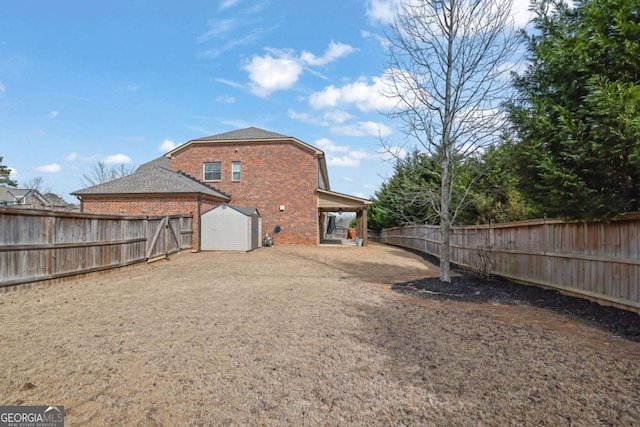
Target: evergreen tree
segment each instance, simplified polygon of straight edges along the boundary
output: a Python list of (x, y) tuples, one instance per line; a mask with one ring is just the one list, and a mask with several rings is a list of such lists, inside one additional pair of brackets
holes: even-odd
[(518, 138), (513, 151), (521, 190), (545, 213), (552, 216), (583, 218), (606, 218), (622, 213), (640, 210), (640, 60), (640, 0), (577, 0), (573, 9), (560, 0), (532, 1), (535, 30), (532, 35), (525, 35), (530, 59), (529, 66), (514, 82), (519, 97), (510, 105), (510, 117)]
[(4, 157), (0, 156), (0, 185), (15, 187), (17, 186), (17, 185), (16, 181), (12, 180), (10, 177), (11, 171), (7, 166), (2, 164), (3, 158)]
[[(456, 214), (456, 225), (485, 224), (491, 222), (509, 222), (533, 218), (537, 212), (517, 188), (517, 177), (513, 172), (511, 143), (507, 141), (500, 145), (489, 147), (482, 155), (458, 161), (455, 166), (458, 179), (455, 184), (456, 188), (452, 195), (454, 204), (459, 208)], [(369, 213), (369, 227), (376, 230), (399, 226), (428, 223), (434, 225), (439, 224), (439, 216), (432, 204), (434, 197), (433, 192), (439, 190), (438, 159), (416, 151), (404, 159), (396, 163), (393, 174), (375, 194)]]

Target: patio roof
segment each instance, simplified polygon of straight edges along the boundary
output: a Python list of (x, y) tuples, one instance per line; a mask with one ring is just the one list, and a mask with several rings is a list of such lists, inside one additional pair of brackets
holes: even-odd
[(367, 209), (373, 202), (369, 200), (332, 191), (317, 189), (318, 197), (318, 209), (322, 212), (335, 212), (339, 211), (346, 212), (356, 212)]

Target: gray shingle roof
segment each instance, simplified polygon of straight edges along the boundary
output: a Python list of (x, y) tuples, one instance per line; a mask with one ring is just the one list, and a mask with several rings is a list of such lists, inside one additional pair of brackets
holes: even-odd
[(170, 167), (172, 160), (162, 157), (139, 166), (133, 174), (100, 184), (73, 192), (72, 195), (126, 194), (147, 194), (160, 193), (169, 194), (200, 193), (223, 199), (230, 200), (229, 196), (214, 189), (184, 174), (172, 171)]
[(0, 186), (0, 203), (13, 203), (17, 199), (21, 199), (25, 198), (29, 196), (37, 198), (40, 202), (45, 203), (49, 203), (49, 201), (41, 194), (37, 190), (27, 189), (23, 189), (12, 187)]
[(227, 140), (262, 140), (277, 139), (290, 138), (292, 137), (254, 127), (248, 127), (250, 128), (241, 129), (197, 139), (193, 141), (204, 141)]
[(247, 216), (250, 216), (258, 212), (257, 208), (253, 207), (243, 207), (225, 204), (227, 206)]

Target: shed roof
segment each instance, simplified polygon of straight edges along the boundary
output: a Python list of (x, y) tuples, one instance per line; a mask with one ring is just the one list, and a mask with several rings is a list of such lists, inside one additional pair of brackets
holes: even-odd
[(223, 193), (210, 186), (206, 185), (183, 173), (171, 171), (171, 159), (162, 157), (139, 166), (133, 174), (73, 192), (72, 195), (95, 195), (118, 194), (180, 194), (199, 193), (225, 200), (230, 200), (230, 196)]
[(219, 209), (230, 208), (246, 216), (250, 216), (256, 214), (260, 215), (258, 209), (254, 207), (244, 207), (236, 206), (224, 203), (210, 210), (209, 212)]

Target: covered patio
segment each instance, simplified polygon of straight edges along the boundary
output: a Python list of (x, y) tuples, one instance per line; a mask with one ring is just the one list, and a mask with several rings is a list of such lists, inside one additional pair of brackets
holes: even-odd
[(319, 243), (324, 244), (341, 244), (345, 239), (325, 239), (326, 233), (326, 228), (328, 217), (328, 213), (335, 212), (340, 213), (351, 212), (356, 213), (356, 236), (363, 239), (363, 245), (368, 244), (367, 227), (367, 212), (368, 208), (372, 203), (370, 200), (325, 190), (318, 189), (318, 207)]

